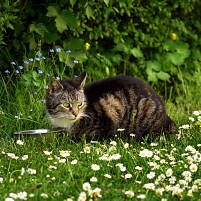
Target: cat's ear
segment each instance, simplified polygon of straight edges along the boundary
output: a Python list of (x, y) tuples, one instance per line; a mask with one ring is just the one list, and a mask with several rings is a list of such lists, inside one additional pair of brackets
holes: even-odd
[(75, 84), (77, 89), (82, 89), (84, 87), (87, 75), (87, 73), (85, 72), (83, 73), (75, 78), (74, 77), (73, 81)]
[(63, 88), (63, 87), (57, 79), (52, 79), (49, 85), (48, 89), (48, 93), (51, 94), (55, 92), (56, 91), (62, 90)]

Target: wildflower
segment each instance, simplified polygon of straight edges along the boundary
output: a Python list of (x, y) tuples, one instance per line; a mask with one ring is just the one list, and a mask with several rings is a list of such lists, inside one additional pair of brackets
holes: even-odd
[(117, 142), (115, 141), (111, 141), (110, 144), (114, 146), (118, 145), (117, 144)]
[(166, 175), (167, 177), (171, 177), (173, 173), (172, 169), (170, 167), (168, 170), (167, 168)]
[(157, 195), (162, 195), (164, 191), (164, 188), (160, 187), (162, 188), (157, 188), (155, 191)]
[(78, 64), (79, 63), (78, 60), (74, 60), (74, 64)]
[(21, 71), (23, 68), (23, 66), (18, 66), (18, 67)]
[(147, 149), (143, 149), (145, 150), (140, 151), (139, 156), (143, 157), (143, 158), (147, 157), (148, 158), (153, 156), (153, 152)]
[(70, 156), (70, 152), (72, 151), (67, 151), (61, 150), (63, 151), (58, 151), (60, 152), (60, 156), (65, 157), (66, 157)]
[(142, 170), (143, 168), (139, 166), (137, 166), (136, 165), (135, 170)]
[(124, 178), (127, 179), (132, 178), (132, 174), (129, 174), (129, 173), (125, 175)]
[(193, 192), (190, 188), (190, 190), (188, 190), (187, 195), (188, 196), (192, 197), (193, 196)]
[(120, 169), (121, 172), (125, 172), (126, 171), (126, 167), (125, 166), (121, 166)]
[(29, 64), (29, 61), (24, 61), (24, 64), (27, 65)]
[(134, 192), (131, 190), (127, 190), (129, 191), (125, 191), (125, 195), (129, 198), (132, 198), (134, 196)]
[(20, 74), (20, 71), (18, 70), (15, 71), (17, 72), (15, 73)]
[(59, 163), (65, 163), (66, 161), (66, 159), (64, 158), (62, 159), (61, 160), (60, 158)]
[(99, 197), (99, 198), (103, 196), (100, 194), (101, 190), (100, 188), (95, 188), (94, 190), (90, 191), (89, 192), (90, 197), (94, 198)]
[(45, 193), (41, 193), (40, 196), (45, 199), (49, 198), (49, 196)]
[(3, 183), (3, 179), (4, 178), (0, 177), (0, 183)]
[(52, 49), (50, 49), (50, 53), (54, 53), (54, 50)]
[(39, 53), (35, 56), (40, 57), (43, 55), (40, 53)]
[(196, 172), (198, 168), (196, 164), (191, 164), (190, 167), (189, 167), (191, 172)]
[(104, 174), (104, 178), (105, 177), (110, 179), (111, 177), (112, 176), (108, 174)]
[(40, 61), (40, 58), (38, 57), (35, 58), (36, 61)]
[(22, 160), (27, 160), (28, 159), (28, 155), (23, 155), (22, 158)]
[(85, 48), (87, 51), (90, 47), (90, 44), (89, 43), (85, 43)]
[(20, 192), (17, 194), (17, 198), (21, 199), (22, 200), (27, 200), (27, 192), (23, 191), (25, 192)]
[(121, 156), (118, 152), (117, 154), (113, 154), (112, 157), (114, 160), (117, 160), (121, 158)]
[(154, 178), (155, 176), (155, 172), (149, 172), (151, 173), (147, 174), (147, 178), (150, 179)]
[(84, 192), (85, 191), (89, 191), (91, 188), (90, 184), (87, 182), (85, 182), (82, 187), (83, 187)]
[(194, 154), (196, 153), (196, 149), (190, 145), (188, 145), (185, 149), (185, 151), (189, 151)]
[(10, 74), (10, 71), (9, 70), (5, 70), (6, 75), (7, 74)]
[(46, 100), (44, 99), (42, 100), (41, 101), (41, 102), (46, 103)]
[(154, 190), (155, 188), (155, 184), (153, 183), (147, 183), (146, 185), (145, 183), (143, 187), (148, 190)]
[(21, 176), (23, 176), (25, 172), (25, 168), (22, 167), (21, 172)]
[(4, 201), (14, 201), (14, 199), (9, 197), (4, 199), (6, 200)]
[(150, 146), (158, 146), (158, 144), (156, 143), (151, 143)]
[(124, 146), (125, 150), (126, 149), (129, 147), (129, 143), (125, 143)]
[(196, 120), (192, 117), (189, 117), (189, 119), (192, 123), (193, 122)]
[(85, 192), (81, 192), (77, 200), (78, 201), (86, 201), (87, 197), (87, 196)]
[(71, 53), (71, 50), (67, 50), (66, 53), (69, 54)]
[(56, 48), (56, 52), (61, 52), (61, 48)]
[(38, 73), (41, 74), (44, 72), (42, 70), (38, 70)]
[(182, 174), (182, 176), (187, 177), (191, 177), (192, 175), (193, 174), (189, 171), (184, 171)]
[(24, 143), (22, 140), (18, 140), (17, 139), (16, 144), (21, 145), (25, 144)]
[(145, 199), (146, 197), (146, 195), (142, 194), (141, 194), (136, 197), (139, 199)]
[(56, 170), (58, 168), (55, 166), (50, 165), (49, 168), (49, 169), (53, 169)]
[(47, 77), (50, 77), (50, 73), (47, 73)]
[(97, 182), (99, 180), (95, 177), (91, 177), (90, 180), (92, 182)]
[(193, 192), (198, 192), (198, 189), (199, 191), (198, 185), (193, 185), (191, 189), (192, 189)]
[(200, 115), (200, 112), (199, 111), (195, 111), (194, 110), (193, 115), (198, 116)]
[(16, 63), (15, 62), (11, 62), (12, 65), (16, 65)]
[(31, 192), (28, 196), (28, 197), (33, 198), (35, 195), (32, 193)]
[(60, 80), (60, 77), (57, 76), (56, 79), (59, 80)]
[(18, 197), (17, 194), (13, 193), (11, 193), (8, 195), (12, 198), (16, 199)]
[(90, 153), (90, 147), (88, 146), (87, 145), (84, 149), (84, 153)]
[(108, 151), (111, 152), (112, 152), (116, 151), (116, 147), (115, 146), (111, 146)]
[(126, 129), (120, 128), (116, 130), (119, 132), (122, 132)]
[(73, 165), (77, 164), (78, 160), (74, 159), (76, 160), (72, 160), (71, 163)]
[(29, 58), (29, 62), (30, 60), (32, 63), (33, 59), (34, 58)]
[(170, 184), (175, 184), (176, 180), (176, 177), (175, 176), (171, 176), (169, 179)]
[(100, 166), (96, 164), (92, 164), (91, 166), (92, 170), (95, 170), (96, 171), (100, 169)]
[(179, 129), (188, 129), (186, 130), (190, 129), (190, 125), (188, 124), (187, 124), (180, 126)]
[(36, 174), (36, 170), (34, 169), (28, 168), (27, 172), (30, 174)]
[(51, 155), (52, 153), (52, 151), (46, 151), (48, 150), (42, 152), (46, 155)]

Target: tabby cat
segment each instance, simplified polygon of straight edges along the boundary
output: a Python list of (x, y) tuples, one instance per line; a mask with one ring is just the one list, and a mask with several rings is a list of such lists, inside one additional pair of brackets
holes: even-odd
[(166, 113), (164, 103), (159, 95), (149, 86), (139, 79), (121, 75), (104, 79), (99, 81), (94, 82), (84, 87), (87, 74), (85, 72), (77, 77), (61, 81), (54, 79), (50, 82), (47, 92), (46, 103), (46, 107), (49, 118), (54, 127), (66, 128), (69, 135), (75, 138), (79, 138), (84, 134), (87, 140), (112, 138), (118, 134), (118, 129), (120, 128), (124, 129), (123, 137), (128, 137), (132, 134), (135, 134), (136, 141), (142, 141), (147, 134), (152, 133), (153, 136), (157, 136), (163, 133), (177, 133), (177, 127), (171, 119)]

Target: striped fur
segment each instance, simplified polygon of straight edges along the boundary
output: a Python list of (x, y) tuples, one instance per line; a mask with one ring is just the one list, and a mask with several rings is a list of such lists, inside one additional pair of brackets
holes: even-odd
[(125, 129), (123, 137), (129, 137), (131, 133), (135, 134), (136, 141), (142, 141), (145, 136), (151, 132), (155, 137), (163, 133), (177, 133), (177, 128), (173, 121), (166, 114), (164, 103), (159, 95), (150, 87), (141, 80), (127, 76), (117, 76), (108, 78), (94, 82), (84, 87), (86, 77), (86, 73), (84, 73), (79, 76), (70, 80), (65, 80), (60, 82), (56, 80), (52, 80), (47, 91), (46, 104), (47, 113), (52, 124), (56, 127), (61, 127), (66, 128), (69, 135), (76, 138), (80, 138), (84, 134), (88, 140), (95, 139), (99, 139), (112, 138), (118, 134), (118, 129), (121, 128)]

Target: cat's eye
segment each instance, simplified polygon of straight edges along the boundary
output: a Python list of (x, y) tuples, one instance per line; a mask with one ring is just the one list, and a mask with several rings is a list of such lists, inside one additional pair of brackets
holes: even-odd
[(70, 103), (66, 103), (68, 102), (64, 103), (63, 104), (64, 107), (69, 108), (70, 107)]
[(83, 103), (81, 102), (77, 102), (78, 107), (81, 107)]

